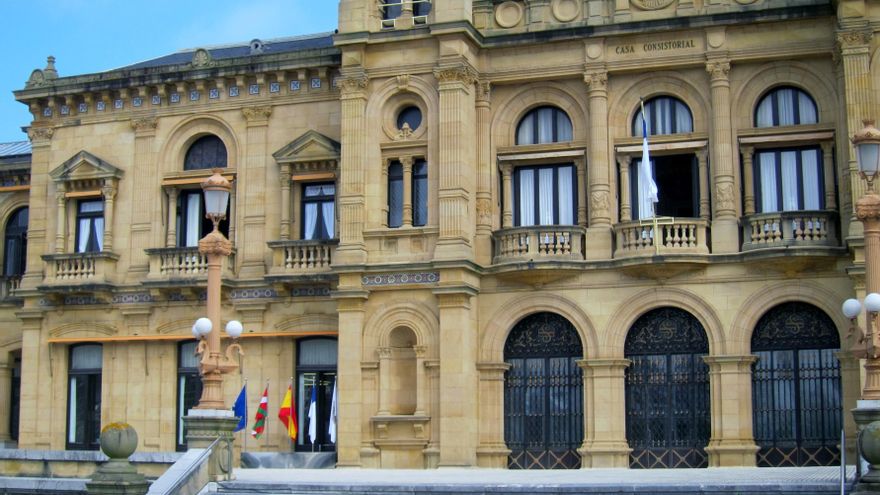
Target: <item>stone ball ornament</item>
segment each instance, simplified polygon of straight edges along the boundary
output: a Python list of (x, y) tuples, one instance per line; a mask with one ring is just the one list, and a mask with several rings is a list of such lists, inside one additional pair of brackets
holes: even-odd
[(120, 422), (116, 422), (107, 425), (101, 430), (100, 441), (101, 450), (111, 459), (126, 459), (134, 453), (138, 444), (138, 437), (134, 428), (129, 424)]

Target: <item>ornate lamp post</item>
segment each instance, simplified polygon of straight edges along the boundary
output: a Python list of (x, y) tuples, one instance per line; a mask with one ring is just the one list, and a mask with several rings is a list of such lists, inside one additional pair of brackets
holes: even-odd
[(225, 218), (231, 189), (230, 183), (220, 173), (221, 169), (213, 169), (213, 175), (201, 184), (204, 194), (206, 217), (213, 221), (213, 230), (199, 241), (199, 252), (207, 257), (208, 266), (207, 281), (207, 318), (198, 318), (193, 327), (193, 333), (200, 339), (197, 353), (201, 355), (200, 369), (203, 385), (202, 395), (196, 409), (208, 409), (221, 410), (226, 408), (222, 394), (223, 375), (238, 369), (236, 352), (242, 354), (241, 346), (236, 342), (242, 331), (242, 325), (237, 321), (231, 321), (227, 324), (226, 331), (234, 341), (222, 353), (219, 330), (211, 331), (221, 326), (221, 260), (232, 253), (232, 243), (218, 230), (219, 222)]

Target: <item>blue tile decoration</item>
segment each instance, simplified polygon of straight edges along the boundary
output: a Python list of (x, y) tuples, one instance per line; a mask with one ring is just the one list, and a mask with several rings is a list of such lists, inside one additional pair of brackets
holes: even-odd
[(78, 295), (76, 296), (65, 296), (64, 300), (63, 305), (67, 306), (71, 306), (92, 305), (102, 304), (102, 301), (93, 296), (85, 295)]
[(250, 95), (259, 95), (260, 91), (260, 85), (258, 84), (252, 84), (249, 86), (249, 90), (248, 90)]
[(44, 117), (51, 117), (52, 115), (52, 109), (49, 107), (45, 107), (42, 113)]
[(128, 304), (151, 303), (155, 301), (153, 297), (150, 293), (147, 292), (143, 293), (130, 293), (113, 295), (112, 304)]
[(215, 88), (213, 88), (209, 90), (209, 99), (218, 99), (220, 95), (219, 89)]
[(80, 103), (78, 106), (78, 113), (82, 114), (87, 113), (88, 109), (88, 105), (85, 103)]
[(274, 83), (270, 83), (269, 89), (271, 94), (272, 93), (276, 93), (280, 92), (280, 83), (276, 82), (272, 82)]
[(231, 97), (235, 97), (239, 96), (240, 91), (238, 86), (230, 86), (229, 89), (229, 96)]
[(70, 109), (68, 105), (62, 105), (60, 111), (61, 115), (64, 116), (69, 115), (70, 113)]
[(176, 92), (170, 94), (170, 102), (173, 103), (179, 103), (180, 101), (180, 94)]
[(106, 104), (104, 101), (100, 101), (96, 103), (96, 110), (99, 111), (104, 111), (106, 108)]
[(143, 99), (140, 97), (136, 97), (132, 99), (132, 105), (135, 107), (141, 107), (143, 103)]
[(259, 299), (276, 298), (277, 294), (276, 290), (268, 287), (261, 288), (241, 289), (232, 290), (229, 297), (234, 300)]
[(168, 295), (168, 300), (174, 302), (179, 302), (186, 301), (186, 298), (184, 294), (178, 293), (172, 293)]
[(290, 294), (293, 297), (329, 297), (330, 293), (330, 287), (293, 287)]
[(190, 90), (189, 97), (190, 101), (198, 101), (200, 98), (200, 92), (196, 90), (192, 90), (191, 92)]
[(290, 83), (289, 87), (291, 91), (299, 91), (301, 87), (301, 82), (298, 80), (292, 80), (294, 81), (290, 81)]
[(311, 81), (311, 88), (316, 89), (322, 88), (321, 87), (321, 79), (319, 78), (312, 78)]
[(364, 286), (380, 286), (397, 285), (420, 284), (436, 284), (439, 280), (439, 272), (422, 272), (412, 273), (403, 272), (399, 273), (391, 273), (362, 276), (362, 282)]
[(154, 95), (151, 97), (151, 101), (152, 105), (160, 105), (161, 103), (161, 97), (158, 95)]
[(124, 105), (124, 103), (122, 99), (117, 99), (115, 100), (114, 101), (114, 109), (123, 109)]

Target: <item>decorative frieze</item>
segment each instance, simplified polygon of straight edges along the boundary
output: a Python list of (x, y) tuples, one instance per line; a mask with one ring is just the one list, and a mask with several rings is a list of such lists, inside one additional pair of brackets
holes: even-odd
[(440, 277), (439, 272), (417, 272), (415, 273), (393, 273), (366, 275), (362, 277), (362, 282), (364, 286), (390, 286), (414, 284), (436, 284)]

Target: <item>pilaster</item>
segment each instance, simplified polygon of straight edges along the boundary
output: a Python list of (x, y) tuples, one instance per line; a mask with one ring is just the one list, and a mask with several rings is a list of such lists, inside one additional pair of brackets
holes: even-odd
[[(32, 147), (30, 184), (32, 192), (29, 203), (28, 246), (27, 267), (21, 285), (21, 289), (33, 289), (42, 282), (43, 272), (43, 264), (42, 255), (50, 252), (50, 241), (47, 234), (51, 220), (49, 216), (51, 211), (54, 207), (52, 203), (53, 199), (49, 190), (49, 165), (51, 146), (51, 140), (54, 134), (54, 128), (31, 128), (28, 132)], [(48, 191), (45, 196), (32, 193), (37, 191)]]
[[(338, 354), (348, 358), (339, 360), (337, 374), (338, 419), (337, 428), (337, 467), (362, 467), (361, 450), (365, 433), (369, 432), (368, 416), (362, 408), (363, 399), (362, 395), (363, 385), (361, 365), (363, 349), (363, 332), (365, 316), (365, 304), (368, 296), (367, 292), (350, 285), (348, 289), (340, 289), (334, 296), (337, 301), (338, 323)], [(356, 275), (352, 275), (350, 281), (341, 276), (340, 285), (356, 281)]]
[[(154, 117), (144, 117), (133, 119), (130, 123), (134, 136), (133, 182), (135, 186), (131, 188), (131, 204), (142, 206), (137, 208), (130, 208), (125, 214), (130, 225), (129, 260), (129, 269), (126, 273), (126, 282), (140, 281), (149, 271), (149, 258), (143, 248), (160, 246), (162, 214), (161, 204), (155, 201), (155, 190), (151, 187), (141, 187), (156, 180), (159, 166), (155, 150), (155, 138), (159, 120)], [(168, 223), (166, 233), (174, 233), (175, 228), (174, 223)]]
[(506, 469), (508, 457), (511, 451), (507, 448), (504, 438), (503, 426), (504, 422), (504, 374), (510, 368), (510, 364), (503, 362), (484, 362), (476, 364), (479, 375), (479, 444), (477, 450), (477, 462), (479, 467), (485, 468)]
[(0, 447), (12, 439), (10, 428), (11, 404), (8, 399), (11, 395), (12, 387), (12, 368), (7, 360), (10, 356), (7, 352), (0, 354), (0, 397), (4, 398), (3, 403), (0, 407)]
[[(612, 255), (611, 207), (612, 201), (609, 167), (608, 144), (608, 119), (607, 72), (603, 70), (588, 71), (583, 77), (587, 86), (589, 103), (590, 133), (589, 157), (588, 164), (590, 215), (589, 226), (586, 233), (585, 253), (587, 260), (610, 259)], [(580, 183), (579, 188), (584, 186)]]
[(241, 109), (247, 125), (245, 149), (245, 168), (239, 174), (236, 199), (241, 212), (242, 226), (241, 237), (247, 241), (238, 244), (242, 257), (241, 268), (239, 274), (240, 278), (251, 278), (262, 277), (266, 271), (264, 258), (266, 226), (265, 195), (267, 180), (266, 172), (269, 155), (267, 139), (269, 121), (273, 109), (268, 106)]
[(710, 76), (710, 82), (712, 105), (711, 160), (714, 173), (713, 186), (714, 214), (712, 224), (712, 252), (717, 254), (726, 253), (734, 253), (739, 251), (739, 233), (737, 213), (737, 205), (739, 201), (739, 194), (736, 184), (731, 129), (730, 83), (729, 79), (730, 61), (726, 58), (712, 58), (707, 61), (706, 69)]
[[(22, 322), (22, 360), (21, 383), (26, 385), (21, 387), (20, 398), (19, 448), (52, 449), (53, 427), (58, 424), (57, 414), (65, 415), (66, 410), (66, 401), (53, 399), (52, 384), (56, 380), (66, 384), (66, 378), (53, 379), (49, 345), (45, 344), (45, 337), (43, 329), (43, 316), (41, 312), (31, 310), (18, 312), (17, 316)], [(55, 446), (61, 448), (61, 444)]]
[(631, 451), (626, 438), (625, 381), (625, 369), (632, 363), (628, 359), (591, 359), (577, 362), (584, 373), (584, 442), (578, 450), (582, 458), (581, 468), (625, 468), (629, 466), (629, 455)]
[(341, 142), (340, 183), (338, 199), (339, 211), (339, 245), (337, 249), (336, 265), (361, 264), (366, 263), (366, 253), (363, 235), (365, 216), (365, 189), (368, 124), (366, 120), (366, 108), (368, 80), (362, 68), (346, 70), (338, 84), (341, 91)]
[(483, 265), (491, 264), (492, 254), (493, 205), (492, 200), (493, 179), (490, 146), (491, 124), (490, 103), (491, 87), (488, 82), (479, 82), (476, 87), (477, 91), (476, 102), (476, 151), (477, 173), (476, 204), (477, 221), (474, 246), (476, 262)]
[(711, 412), (711, 437), (706, 450), (709, 455), (709, 467), (725, 467), (729, 466), (746, 467), (755, 466), (758, 447), (755, 443), (753, 435), (753, 420), (752, 401), (742, 399), (752, 397), (752, 384), (751, 367), (758, 357), (752, 355), (734, 356), (707, 356), (703, 358), (709, 368)]

